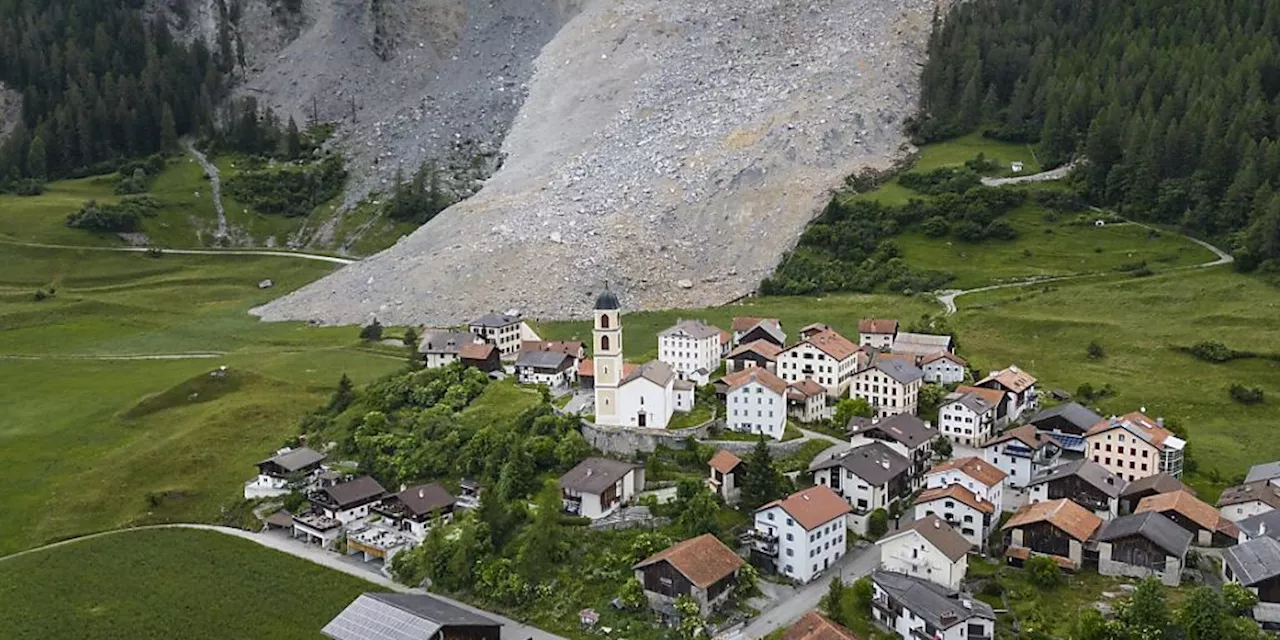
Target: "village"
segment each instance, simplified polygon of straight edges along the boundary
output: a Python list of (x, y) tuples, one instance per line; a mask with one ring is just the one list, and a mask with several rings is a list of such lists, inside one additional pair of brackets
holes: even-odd
[[(995, 637), (998, 607), (979, 597), (971, 568), (1001, 565), (1015, 569), (1155, 580), (1164, 585), (1234, 583), (1256, 595), (1250, 614), (1267, 629), (1280, 623), (1280, 462), (1254, 466), (1242, 485), (1226, 489), (1214, 507), (1181, 481), (1188, 459), (1186, 434), (1140, 407), (1120, 416), (1101, 416), (1060, 391), (1045, 391), (1033, 374), (1012, 363), (998, 371), (977, 372), (956, 352), (954, 336), (906, 332), (896, 319), (863, 318), (853, 340), (820, 323), (801, 327), (792, 340), (776, 318), (735, 317), (728, 331), (690, 318), (658, 333), (657, 359), (628, 363), (622, 347), (625, 318), (619, 297), (606, 289), (596, 300), (590, 349), (579, 341), (543, 341), (520, 313), (487, 314), (456, 330), (426, 330), (417, 347), (422, 368), (465, 367), (554, 396), (560, 415), (575, 417), (593, 450), (557, 480), (562, 513), (598, 530), (654, 527), (660, 504), (677, 499), (675, 486), (646, 479), (646, 455), (694, 441), (714, 452), (705, 462), (703, 485), (725, 509), (741, 508), (756, 464), (808, 440), (823, 447), (803, 468), (784, 474), (790, 493), (747, 508), (736, 530), (681, 539), (633, 563), (634, 580), (646, 603), (641, 617), (692, 636), (851, 639), (864, 637), (817, 611), (830, 586), (870, 582), (867, 627), (904, 638), (987, 639)], [(480, 507), (488, 486), (469, 478), (389, 489), (366, 472), (331, 464), (325, 451), (304, 446), (276, 451), (244, 486), (245, 498), (266, 501), (301, 492), (307, 503), (263, 518), (273, 534), (341, 554), (387, 576), (395, 556), (423, 544), (432, 530)], [(364, 594), (324, 629), (332, 639), (370, 638), (397, 625), (450, 630), (444, 637), (500, 637), (495, 616), (432, 595)], [(583, 631), (609, 634), (599, 610), (584, 607), (577, 616)]]

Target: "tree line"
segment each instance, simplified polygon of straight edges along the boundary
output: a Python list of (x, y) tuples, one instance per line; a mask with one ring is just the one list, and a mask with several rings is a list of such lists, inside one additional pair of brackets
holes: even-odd
[(1056, 166), (1078, 157), (1085, 160), (1075, 175), (1081, 192), (1092, 204), (1116, 208), (1126, 216), (1173, 225), (1230, 243), (1242, 269), (1280, 269), (1280, 198), (1276, 194), (1280, 169), (1280, 4), (1270, 0), (1133, 0), (1129, 2), (1040, 0), (984, 0), (955, 4), (945, 19), (937, 15), (922, 78), (921, 111), (907, 127), (918, 142), (939, 140), (982, 128), (985, 135), (1002, 140), (1035, 143), (1043, 165)]

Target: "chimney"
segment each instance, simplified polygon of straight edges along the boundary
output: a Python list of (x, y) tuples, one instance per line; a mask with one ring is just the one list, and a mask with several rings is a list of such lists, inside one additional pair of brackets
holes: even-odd
[(425, 497), (425, 491), (423, 488), (419, 488), (418, 495), (419, 499), (424, 499)]
[(585, 476), (589, 477), (593, 475), (593, 470), (592, 468), (588, 468), (585, 473)]
[(940, 529), (941, 520), (935, 519), (934, 522), (934, 528), (936, 529)]
[(1259, 537), (1266, 537), (1266, 525), (1264, 521), (1259, 524)]
[(407, 485), (401, 483), (399, 489), (399, 491), (403, 492), (404, 491), (407, 489)]

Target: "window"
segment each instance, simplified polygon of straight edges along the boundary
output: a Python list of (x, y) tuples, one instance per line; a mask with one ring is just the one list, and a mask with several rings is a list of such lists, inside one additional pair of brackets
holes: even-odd
[(789, 548), (787, 549), (786, 550), (786, 556), (791, 557), (795, 556), (794, 555), (794, 550), (790, 548)]
[[(794, 537), (792, 533), (787, 533), (786, 536), (786, 540), (790, 542), (794, 541)], [(788, 524), (790, 524), (790, 520), (788, 520)]]
[(771, 521), (774, 520), (774, 514), (773, 512), (769, 512), (767, 515), (767, 519)]
[[(609, 336), (601, 336), (601, 350), (606, 351), (610, 349)], [(607, 319), (605, 322), (607, 323)]]

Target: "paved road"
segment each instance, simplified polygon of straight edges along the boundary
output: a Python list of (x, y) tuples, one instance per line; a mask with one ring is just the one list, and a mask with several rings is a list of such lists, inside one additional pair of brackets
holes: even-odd
[[(293, 258), (320, 261), (343, 265), (351, 264), (357, 260), (319, 254), (279, 250), (229, 249), (180, 249), (162, 248), (163, 254), (192, 255), (246, 255)], [(146, 253), (152, 249), (148, 247), (108, 247), (21, 242), (6, 240), (0, 240), (0, 244), (33, 248), (68, 250), (101, 251), (140, 253)]]
[[(212, 531), (241, 538), (365, 580), (401, 593), (428, 593), (424, 590), (407, 587), (392, 580), (380, 572), (376, 565), (362, 562), (354, 558), (339, 555), (293, 539), (283, 532), (251, 532), (233, 528), (202, 524), (166, 524), (108, 531), (57, 542), (0, 558), (0, 563), (28, 554), (60, 547), (99, 537), (150, 529), (175, 529), (180, 528)], [(438, 594), (430, 594), (460, 607), (496, 620), (503, 625), (501, 634), (502, 640), (567, 640), (561, 637), (497, 614), (483, 610)], [(328, 621), (317, 620), (317, 629)]]
[(742, 635), (752, 639), (762, 638), (770, 633), (793, 623), (810, 610), (817, 608), (822, 597), (826, 594), (829, 587), (830, 578), (838, 571), (843, 581), (849, 583), (869, 574), (879, 566), (879, 548), (873, 544), (863, 549), (854, 549), (839, 563), (796, 591), (795, 594), (765, 610), (742, 630)]

